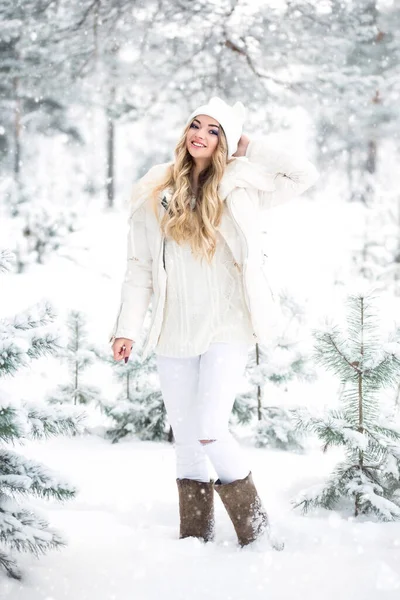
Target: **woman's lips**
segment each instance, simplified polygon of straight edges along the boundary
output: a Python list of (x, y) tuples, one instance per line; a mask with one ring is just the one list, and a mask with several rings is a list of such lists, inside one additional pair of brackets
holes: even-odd
[(205, 148), (205, 147), (204, 145), (198, 146), (196, 146), (194, 142), (191, 142), (191, 145), (196, 148)]

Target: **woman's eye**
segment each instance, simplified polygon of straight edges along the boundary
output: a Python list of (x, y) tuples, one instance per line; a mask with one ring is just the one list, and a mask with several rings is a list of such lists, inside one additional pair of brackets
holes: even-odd
[[(194, 123), (193, 122), (190, 126), (190, 128), (194, 128), (192, 127), (198, 128), (198, 126)], [(210, 130), (211, 132), (212, 133), (218, 136), (218, 131), (216, 130)]]

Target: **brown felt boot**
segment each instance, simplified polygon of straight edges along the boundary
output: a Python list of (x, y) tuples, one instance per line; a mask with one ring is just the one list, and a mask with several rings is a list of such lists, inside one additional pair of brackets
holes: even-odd
[(219, 479), (215, 483), (215, 490), (219, 495), (226, 509), (235, 529), (240, 546), (244, 546), (254, 541), (263, 533), (270, 528), (267, 514), (263, 506), (254, 484), (251, 471), (245, 479), (239, 479), (227, 484), (222, 484)]
[(205, 541), (213, 541), (214, 537), (215, 524), (214, 519), (214, 481), (206, 482), (201, 482), (192, 479), (185, 478), (181, 479), (176, 479), (179, 496), (180, 528), (180, 538), (193, 537), (201, 538)]

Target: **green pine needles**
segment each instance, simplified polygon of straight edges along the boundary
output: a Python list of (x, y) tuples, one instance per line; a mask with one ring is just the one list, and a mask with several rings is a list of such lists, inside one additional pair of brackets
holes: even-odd
[[(7, 391), (0, 386), (0, 565), (11, 578), (21, 579), (22, 575), (14, 556), (14, 552), (31, 552), (38, 556), (52, 549), (67, 545), (62, 535), (51, 527), (48, 522), (30, 508), (27, 501), (32, 497), (46, 499), (67, 500), (73, 498), (76, 493), (75, 487), (61, 476), (35, 460), (28, 459), (14, 450), (15, 445), (22, 444), (28, 440), (43, 439), (58, 435), (71, 435), (80, 431), (83, 416), (75, 414), (70, 410), (64, 411), (57, 407), (51, 408), (23, 401), (12, 391)], [(0, 379), (18, 375), (21, 368), (30, 366), (32, 360), (54, 353), (58, 347), (57, 340), (51, 328), (54, 317), (51, 307), (45, 302), (10, 319), (0, 319)], [(9, 266), (9, 254), (0, 252), (0, 271), (6, 271)]]
[(277, 401), (274, 395), (274, 390), (281, 388), (287, 389), (288, 384), (293, 380), (309, 382), (315, 380), (315, 373), (309, 359), (309, 349), (306, 344), (298, 340), (302, 338), (301, 329), (301, 322), (297, 316), (302, 310), (293, 300), (291, 296), (286, 293), (281, 299), (283, 305), (289, 310), (290, 318), (289, 323), (282, 323), (282, 335), (269, 344), (262, 344), (256, 343), (249, 355), (245, 371), (245, 375), (250, 388), (242, 393), (238, 394), (233, 405), (232, 416), (240, 425), (250, 425), (254, 433), (255, 446), (261, 448), (272, 448), (288, 451), (302, 452), (304, 448), (302, 439), (304, 434), (296, 427), (295, 409), (277, 405)]
[(345, 459), (338, 464), (326, 483), (315, 487), (303, 493), (293, 502), (296, 507), (300, 506), (305, 513), (311, 508), (319, 506), (333, 510), (340, 501), (351, 499), (354, 504), (354, 515), (373, 513), (381, 520), (388, 521), (400, 519), (400, 428), (381, 416), (379, 398), (383, 389), (398, 385), (400, 374), (400, 357), (399, 330), (391, 341), (384, 342), (380, 340), (376, 315), (373, 309), (373, 293), (348, 296), (347, 330), (344, 334), (336, 325), (324, 331), (315, 331), (315, 360), (338, 376), (343, 387), (339, 410), (331, 410), (322, 417), (311, 416), (305, 411), (298, 413), (297, 427), (316, 434), (323, 444), (323, 452), (334, 446), (342, 446), (345, 452)]
[(85, 405), (94, 404), (100, 407), (101, 396), (101, 392), (99, 388), (85, 382), (84, 377), (86, 369), (94, 363), (97, 357), (97, 350), (89, 344), (86, 325), (86, 318), (83, 312), (72, 310), (68, 313), (66, 325), (68, 332), (68, 343), (58, 354), (58, 358), (68, 366), (68, 382), (58, 385), (57, 389), (48, 396), (48, 402), (51, 404), (64, 403), (71, 403), (75, 405)]
[(296, 428), (296, 409), (292, 409), (278, 406), (261, 407), (261, 419), (257, 423), (255, 431), (255, 447), (260, 448), (273, 448), (286, 451), (301, 452), (305, 449), (302, 442), (302, 432)]
[(120, 392), (116, 400), (109, 403), (102, 403), (102, 410), (112, 420), (112, 424), (106, 433), (106, 437), (116, 443), (127, 435), (134, 434), (141, 440), (152, 441), (165, 441), (168, 436), (166, 429), (166, 412), (161, 392), (157, 383), (157, 377), (154, 383), (151, 379), (152, 375), (156, 373), (155, 353), (151, 353), (144, 361), (140, 360), (135, 348), (131, 352), (128, 364), (123, 361), (117, 362), (111, 357), (107, 356), (104, 360), (112, 365), (113, 373), (116, 380), (120, 385)]

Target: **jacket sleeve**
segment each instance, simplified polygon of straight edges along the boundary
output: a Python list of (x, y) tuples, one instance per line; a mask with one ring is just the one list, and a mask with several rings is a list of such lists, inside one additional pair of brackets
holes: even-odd
[(141, 332), (153, 291), (152, 270), (152, 257), (147, 238), (145, 217), (146, 213), (145, 205), (143, 205), (134, 211), (128, 219), (129, 229), (127, 243), (127, 262), (124, 280), (122, 285), (120, 306), (109, 341), (113, 342), (115, 338), (122, 337), (136, 341)]
[[(246, 155), (247, 159), (264, 172), (266, 180), (266, 185), (259, 189), (260, 208), (267, 209), (282, 204), (299, 195), (312, 186), (319, 179), (319, 173), (314, 165), (305, 158), (277, 148), (276, 144), (267, 138), (256, 140), (251, 140), (247, 148)], [(273, 191), (265, 191), (268, 187), (268, 179)]]

